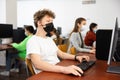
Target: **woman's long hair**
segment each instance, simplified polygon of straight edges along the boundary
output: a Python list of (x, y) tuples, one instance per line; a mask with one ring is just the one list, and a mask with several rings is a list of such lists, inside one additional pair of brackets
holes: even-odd
[(78, 23), (81, 24), (83, 22), (81, 21), (86, 21), (86, 19), (81, 17), (76, 19), (74, 27), (71, 33), (70, 32), (70, 36), (73, 32), (78, 32), (79, 31), (78, 28), (79, 30)]

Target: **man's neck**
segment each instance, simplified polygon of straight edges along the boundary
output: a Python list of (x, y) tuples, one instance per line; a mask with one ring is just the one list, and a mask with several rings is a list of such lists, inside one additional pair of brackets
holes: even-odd
[(28, 37), (29, 36), (33, 35), (33, 33), (28, 33)]
[(46, 37), (46, 33), (43, 28), (44, 27), (39, 27), (38, 26), (37, 31), (35, 35), (38, 36), (46, 38), (44, 37)]

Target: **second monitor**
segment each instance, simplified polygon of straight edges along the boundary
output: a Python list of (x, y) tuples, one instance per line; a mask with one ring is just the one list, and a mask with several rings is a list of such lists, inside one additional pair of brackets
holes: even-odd
[[(114, 55), (116, 51), (117, 44), (118, 38), (118, 29), (119, 31), (118, 26), (118, 19), (116, 18), (115, 26), (112, 32), (111, 42), (110, 47), (109, 53), (108, 62), (107, 64), (109, 65), (107, 71), (108, 72), (112, 73), (116, 73), (120, 74), (120, 65), (118, 63), (118, 66), (112, 66), (111, 64), (112, 60), (115, 60)], [(119, 54), (120, 54), (120, 53), (116, 53)]]

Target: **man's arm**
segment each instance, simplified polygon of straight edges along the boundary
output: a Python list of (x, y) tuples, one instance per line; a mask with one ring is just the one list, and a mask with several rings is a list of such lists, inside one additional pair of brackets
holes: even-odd
[(49, 71), (58, 72), (62, 72), (63, 68), (62, 70), (63, 67), (59, 66), (55, 66), (51, 64), (48, 63), (48, 62), (41, 60), (41, 59), (40, 55), (36, 54), (31, 54), (30, 57), (32, 62), (35, 67), (35, 68), (40, 69), (44, 71)]
[(74, 60), (75, 56), (76, 55), (69, 54), (64, 52), (59, 49), (58, 48), (57, 54), (60, 58), (65, 59), (69, 59)]
[[(59, 55), (57, 56), (63, 59), (68, 59), (75, 60), (75, 55), (69, 54), (62, 51), (58, 49), (57, 55)], [(76, 59), (81, 62), (82, 62), (82, 59), (85, 58), (88, 62), (89, 60), (89, 56), (77, 56)]]
[(35, 54), (31, 54), (30, 57), (32, 62), (35, 67), (35, 68), (39, 69), (43, 71), (57, 72), (59, 73), (70, 74), (72, 74), (78, 76), (82, 76), (78, 73), (80, 72), (83, 73), (83, 71), (79, 68), (73, 65), (71, 66), (63, 67), (65, 66), (53, 65), (48, 63), (48, 62), (41, 60), (41, 59), (40, 55)]

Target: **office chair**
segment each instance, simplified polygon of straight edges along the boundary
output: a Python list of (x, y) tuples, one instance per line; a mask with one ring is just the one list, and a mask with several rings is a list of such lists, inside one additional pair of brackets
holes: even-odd
[(58, 45), (58, 47), (61, 51), (66, 52), (67, 52), (67, 45), (65, 44), (60, 44), (62, 45)]
[(76, 50), (75, 47), (71, 47), (70, 49), (70, 53), (74, 55), (76, 54)]
[(61, 45), (63, 41), (63, 39), (61, 38), (56, 38), (58, 39), (53, 39), (56, 45)]
[(35, 75), (34, 69), (33, 68), (32, 63), (30, 59), (27, 58), (25, 59), (26, 65), (27, 70), (26, 68), (27, 72), (28, 77), (29, 75), (29, 71), (28, 73), (29, 69), (32, 75)]

